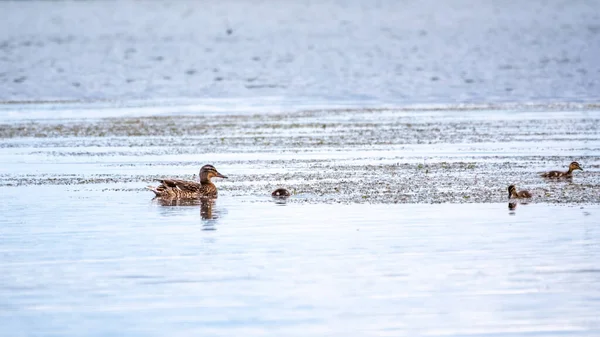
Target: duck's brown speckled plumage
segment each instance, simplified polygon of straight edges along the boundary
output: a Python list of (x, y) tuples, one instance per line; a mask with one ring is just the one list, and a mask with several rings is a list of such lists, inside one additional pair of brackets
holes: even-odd
[(509, 195), (509, 199), (514, 198), (518, 199), (527, 198), (531, 198), (532, 196), (533, 195), (529, 192), (524, 190), (522, 191), (517, 191), (515, 185), (510, 185), (508, 188)]
[(579, 170), (583, 171), (583, 170), (577, 162), (572, 162), (569, 166), (568, 171), (565, 172), (561, 171), (553, 171), (542, 173), (541, 176), (545, 178), (555, 179), (566, 178), (571, 178), (574, 170)]
[(221, 174), (211, 165), (206, 165), (201, 168), (199, 176), (200, 178), (200, 182), (189, 181), (176, 179), (163, 179), (157, 180), (161, 183), (158, 187), (148, 186), (147, 188), (154, 192), (157, 197), (178, 198), (196, 198), (200, 197), (217, 198), (218, 193), (215, 185), (209, 180), (213, 177), (228, 178)]

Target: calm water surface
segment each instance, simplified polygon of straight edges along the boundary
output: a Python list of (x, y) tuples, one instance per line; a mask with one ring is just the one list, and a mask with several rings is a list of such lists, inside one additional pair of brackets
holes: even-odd
[(318, 106), (355, 102), (361, 107), (385, 103), (516, 102), (597, 102), (599, 89), (600, 9), (596, 0), (565, 1), (561, 0), (505, 0), (500, 3), (471, 0), (381, 1), (373, 4), (358, 0), (334, 1), (288, 0), (284, 2), (238, 1), (221, 2), (173, 1), (119, 2), (108, 5), (103, 1), (67, 2), (28, 1), (0, 1), (0, 12), (5, 14), (0, 24), (0, 101), (83, 100), (179, 99), (188, 98), (201, 101), (209, 111), (215, 108), (247, 106), (248, 102), (264, 104), (269, 100), (270, 109), (296, 107), (309, 101)]
[[(506, 1), (491, 3), (472, 1), (292, 1), (158, 2), (0, 2), (0, 100), (0, 336), (600, 336), (600, 228), (600, 141), (598, 103), (600, 13), (597, 1)], [(232, 179), (218, 182), (221, 198), (214, 204), (159, 203), (142, 187), (161, 175), (190, 179), (200, 166), (210, 162)], [(562, 168), (575, 159), (585, 166), (572, 182), (548, 183), (539, 178), (539, 171)], [(504, 200), (508, 183), (534, 191), (534, 203), (510, 210)], [(277, 204), (265, 195), (280, 184), (298, 192), (287, 204)], [(363, 110), (367, 107), (408, 108), (412, 109)]]
[(148, 192), (107, 190), (102, 184), (79, 187), (46, 185), (3, 188), (0, 197), (0, 257), (0, 319), (2, 336), (64, 336), (85, 335), (172, 336), (206, 335), (225, 336), (307, 335), (358, 336), (380, 335), (401, 336), (522, 336), (597, 336), (600, 332), (600, 291), (598, 205), (520, 205), (511, 213), (506, 204), (406, 204), (400, 205), (275, 203), (267, 198), (235, 198), (224, 195), (209, 209), (204, 205), (169, 206), (152, 200)]

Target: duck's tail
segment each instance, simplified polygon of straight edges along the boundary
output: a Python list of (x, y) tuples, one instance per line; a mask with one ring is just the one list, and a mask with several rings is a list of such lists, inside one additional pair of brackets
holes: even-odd
[(155, 193), (156, 196), (160, 196), (162, 193), (159, 191), (158, 191), (156, 187), (150, 186), (145, 187)]

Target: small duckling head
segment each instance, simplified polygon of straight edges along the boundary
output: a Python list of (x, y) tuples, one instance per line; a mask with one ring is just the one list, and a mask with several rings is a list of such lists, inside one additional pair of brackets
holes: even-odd
[(510, 199), (512, 196), (517, 194), (517, 190), (515, 186), (516, 185), (510, 185), (508, 188), (508, 194), (509, 192), (508, 198)]
[(583, 171), (583, 170), (580, 166), (578, 162), (572, 162), (569, 166), (569, 171), (579, 170)]
[(202, 182), (210, 182), (210, 179), (214, 177), (223, 178), (227, 178), (227, 176), (225, 176), (218, 172), (214, 166), (209, 164), (207, 164), (202, 167), (199, 174), (201, 183)]
[(281, 198), (285, 198), (290, 196), (291, 194), (287, 189), (283, 188), (278, 188), (272, 192), (272, 197)]

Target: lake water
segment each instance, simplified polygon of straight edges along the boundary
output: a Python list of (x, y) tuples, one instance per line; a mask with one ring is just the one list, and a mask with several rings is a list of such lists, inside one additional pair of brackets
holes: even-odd
[[(0, 160), (0, 336), (600, 336), (600, 107), (599, 103), (600, 8), (597, 1), (378, 1), (226, 1), (72, 2), (0, 1)], [(214, 179), (220, 194), (215, 202), (153, 200), (146, 187), (161, 178), (197, 179), (198, 169), (209, 162), (229, 179)], [(538, 173), (567, 167), (574, 160), (584, 167), (568, 180), (546, 181)], [(534, 194), (531, 201), (508, 205), (507, 188), (511, 183)], [(286, 186), (293, 194), (286, 202), (270, 199), (271, 190)]]
[[(480, 111), (364, 110), (170, 116), (168, 107), (161, 107), (167, 117), (78, 118), (24, 119), (29, 113), (58, 112), (58, 116), (85, 111), (51, 104), (31, 110), (26, 106), (5, 107), (9, 116), (2, 125), (3, 142), (0, 148), (0, 319), (2, 336), (179, 336), (202, 335), (218, 336), (315, 335), (342, 336), (597, 336), (600, 332), (599, 224), (600, 216), (600, 135), (596, 110)], [(145, 186), (164, 176), (192, 179), (200, 166), (210, 161), (230, 179), (215, 181), (221, 194), (214, 204), (154, 200)], [(538, 177), (538, 171), (564, 167), (574, 158), (586, 169), (567, 181), (550, 182)], [(506, 188), (510, 182), (534, 192), (534, 199), (509, 211)], [(289, 188), (295, 194), (284, 203), (270, 199), (270, 192), (279, 185)], [(109, 116), (121, 112), (107, 109)]]
[(201, 206), (166, 206), (151, 200), (147, 193), (105, 191), (103, 185), (77, 190), (62, 186), (33, 186), (22, 189), (3, 188), (0, 205), (2, 211), (0, 285), (2, 336), (28, 336), (122, 335), (135, 336), (243, 335), (428, 336), (522, 336), (597, 336), (600, 332), (600, 291), (598, 205), (519, 205), (515, 211), (509, 211), (506, 203), (472, 204), (337, 205), (261, 202), (222, 196), (208, 213), (201, 213)]
[[(599, 88), (600, 56), (600, 8), (596, 0), (572, 1), (550, 0), (486, 2), (471, 0), (381, 1), (369, 4), (359, 0), (339, 1), (288, 0), (284, 2), (228, 0), (205, 3), (186, 1), (119, 2), (108, 5), (103, 1), (67, 2), (27, 1), (1, 1), (0, 11), (6, 15), (0, 26), (0, 101), (81, 100), (128, 101), (135, 99), (165, 101), (184, 98), (198, 100), (214, 109), (224, 104), (247, 108), (248, 104), (259, 103), (272, 109), (308, 104), (316, 106), (351, 105), (362, 107), (384, 103), (403, 104), (474, 102), (597, 102)], [(242, 99), (245, 104), (227, 104), (228, 99)]]

